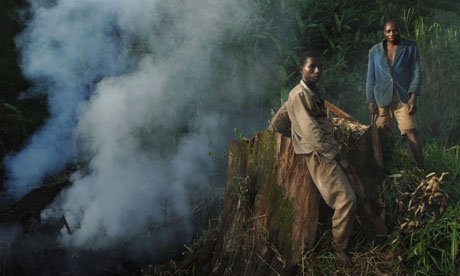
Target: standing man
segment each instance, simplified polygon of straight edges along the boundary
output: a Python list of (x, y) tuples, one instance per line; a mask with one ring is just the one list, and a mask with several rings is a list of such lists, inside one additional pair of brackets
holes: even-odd
[(352, 231), (356, 208), (356, 198), (345, 172), (352, 170), (346, 159), (341, 156), (338, 149), (338, 144), (332, 135), (332, 125), (327, 115), (323, 100), (316, 85), (322, 73), (323, 65), (318, 53), (309, 51), (303, 54), (300, 59), (300, 72), (303, 78), (298, 85), (290, 91), (288, 99), (275, 115), (270, 124), (269, 129), (283, 133), (290, 127), (290, 132), (295, 153), (303, 155), (306, 159), (308, 168), (312, 178), (322, 197), (329, 206), (335, 210), (332, 219), (332, 228), (334, 255), (339, 262), (350, 267), (351, 262), (345, 250), (348, 244)]
[(401, 134), (408, 137), (411, 150), (419, 167), (423, 167), (424, 162), (423, 158), (421, 141), (417, 131), (417, 127), (414, 116), (416, 109), (416, 98), (420, 95), (421, 78), (421, 74), (419, 50), (415, 41), (407, 40), (400, 37), (400, 28), (399, 23), (395, 20), (390, 20), (385, 23), (383, 31), (385, 39), (371, 48), (369, 52), (368, 71), (366, 87), (366, 92), (370, 113), (374, 116), (378, 116), (375, 124), (379, 127), (388, 127), (394, 131), (394, 118), (396, 118)]

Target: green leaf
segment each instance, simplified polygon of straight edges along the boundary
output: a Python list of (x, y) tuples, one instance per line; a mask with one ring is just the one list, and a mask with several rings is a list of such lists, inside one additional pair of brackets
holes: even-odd
[(456, 227), (457, 225), (455, 221), (451, 224), (452, 231), (451, 238), (451, 259), (452, 263), (455, 263), (456, 258), (458, 251), (458, 235)]
[(322, 34), (324, 35), (326, 32), (325, 33), (325, 28), (324, 24), (320, 23), (319, 26), (319, 28)]
[(328, 41), (332, 49), (335, 49), (336, 47), (334, 43), (330, 38)]
[(337, 14), (334, 14), (334, 16), (337, 28), (340, 30), (341, 28), (341, 22)]
[[(299, 63), (299, 57), (296, 53), (295, 51), (291, 51), (291, 57), (292, 57), (294, 61), (296, 66), (298, 67)], [(460, 149), (460, 146), (459, 147)]]
[(303, 33), (305, 30), (305, 23), (304, 23), (299, 11), (297, 10), (295, 14), (296, 20), (301, 32)]
[(246, 137), (236, 128), (234, 128), (234, 130), (239, 140), (239, 141), (243, 141), (248, 140), (247, 137)]
[(279, 66), (279, 75), (280, 79), (282, 82), (286, 82), (288, 79), (287, 73), (284, 67), (285, 66)]
[(280, 51), (282, 50), (281, 48), (281, 44), (279, 40), (274, 36), (271, 34), (269, 34), (269, 37), (273, 42), (278, 50)]
[(280, 91), (280, 95), (283, 101), (286, 102), (288, 98), (288, 94), (287, 90), (284, 86), (282, 87), (281, 87)]
[(356, 43), (360, 40), (361, 36), (361, 32), (358, 28), (358, 30), (355, 34), (354, 41), (354, 43)]
[(16, 107), (12, 105), (7, 103), (3, 103), (3, 106), (7, 109), (8, 109), (17, 113), (20, 113), (20, 110)]

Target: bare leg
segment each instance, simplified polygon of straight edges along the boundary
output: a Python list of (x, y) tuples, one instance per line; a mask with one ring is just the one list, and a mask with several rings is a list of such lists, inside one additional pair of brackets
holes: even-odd
[(416, 161), (419, 167), (423, 167), (424, 165), (422, 146), (421, 140), (416, 129), (408, 129), (410, 130), (405, 130), (405, 132), (409, 140), (409, 145)]

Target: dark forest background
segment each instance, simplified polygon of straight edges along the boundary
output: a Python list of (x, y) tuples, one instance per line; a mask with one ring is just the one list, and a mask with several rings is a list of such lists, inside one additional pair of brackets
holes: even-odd
[[(233, 55), (236, 51), (241, 59), (234, 63), (234, 68), (223, 68), (222, 70), (238, 70), (238, 67), (247, 62), (257, 62), (264, 63), (261, 53), (270, 52), (279, 63), (278, 67), (267, 68), (267, 76), (272, 77), (271, 89), (267, 91), (265, 98), (259, 98), (256, 107), (277, 109), (281, 98), (286, 98), (289, 90), (295, 85), (299, 78), (297, 71), (298, 58), (302, 51), (309, 49), (319, 50), (325, 58), (326, 70), (322, 85), (328, 99), (365, 123), (369, 121), (365, 97), (365, 81), (367, 66), (367, 54), (370, 47), (382, 39), (382, 25), (389, 18), (397, 18), (401, 22), (403, 29), (403, 36), (417, 41), (422, 53), (423, 75), (423, 88), (419, 103), (418, 117), (425, 139), (438, 141), (450, 146), (460, 141), (460, 125), (458, 106), (458, 49), (459, 36), (458, 32), (460, 1), (411, 0), (407, 1), (384, 0), (376, 1), (337, 1), (333, 0), (319, 1), (300, 1), (290, 0), (278, 1), (260, 0), (253, 3), (259, 12), (253, 18), (251, 22), (252, 26), (247, 33), (231, 33), (221, 47)], [(18, 63), (21, 56), (13, 41), (24, 27), (24, 23), (29, 15), (21, 10), (28, 5), (24, 0), (5, 0), (1, 2), (0, 17), (0, 38), (2, 42), (0, 46), (0, 133), (3, 153), (19, 150), (31, 133), (41, 126), (47, 117), (46, 97), (42, 96), (34, 99), (24, 99), (20, 97), (22, 91), (27, 90), (31, 85), (22, 75)], [(284, 26), (291, 26), (289, 33), (284, 32)], [(215, 72), (218, 79), (221, 72)]]

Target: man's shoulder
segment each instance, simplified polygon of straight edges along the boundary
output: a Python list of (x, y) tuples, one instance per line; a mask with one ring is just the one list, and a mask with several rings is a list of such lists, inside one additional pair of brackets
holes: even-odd
[(300, 96), (305, 97), (311, 97), (312, 95), (311, 91), (310, 91), (302, 85), (300, 84), (298, 84), (290, 91), (289, 95), (289, 99), (293, 99), (298, 97)]
[(413, 47), (418, 45), (417, 44), (416, 41), (404, 38), (402, 38), (402, 40), (405, 46)]
[(377, 53), (380, 49), (382, 46), (381, 47), (382, 43), (380, 42), (374, 45), (374, 46), (370, 48), (369, 53), (372, 54)]

